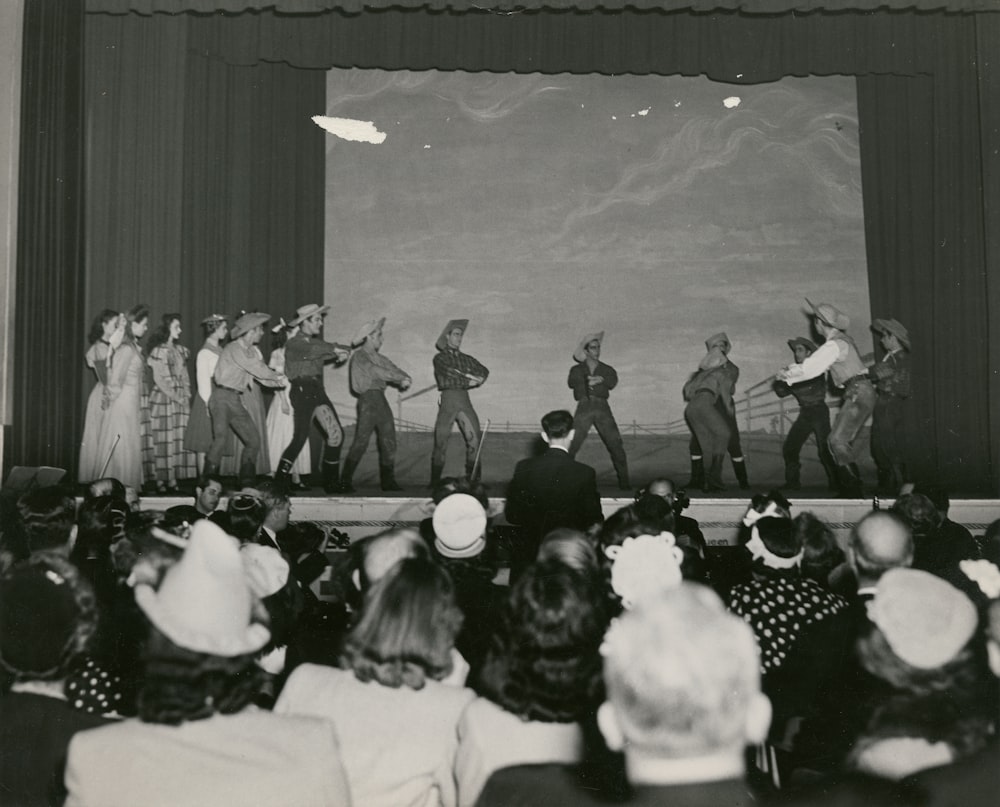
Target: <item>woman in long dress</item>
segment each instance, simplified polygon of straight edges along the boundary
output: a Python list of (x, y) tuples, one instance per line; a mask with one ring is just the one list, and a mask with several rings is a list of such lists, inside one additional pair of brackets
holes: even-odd
[(196, 453), (197, 466), (200, 471), (213, 438), (212, 426), (208, 410), (208, 404), (213, 388), (213, 375), (229, 331), (228, 319), (222, 314), (211, 314), (200, 322), (206, 339), (196, 357), (196, 389), (184, 441), (184, 449)]
[(98, 458), (102, 463), (107, 462), (105, 476), (115, 478), (127, 485), (139, 490), (143, 481), (142, 439), (140, 406), (145, 362), (142, 350), (138, 343), (148, 329), (149, 308), (144, 305), (139, 305), (127, 312), (120, 346), (112, 352), (109, 364), (107, 385), (102, 404), (105, 414), (98, 441)]
[(175, 312), (163, 315), (161, 324), (150, 339), (147, 363), (152, 370), (153, 384), (150, 394), (150, 419), (154, 445), (155, 485), (159, 492), (177, 490), (177, 480), (191, 478), (197, 475), (195, 455), (184, 448), (183, 443), (190, 414), (191, 389), (187, 363), (191, 352), (177, 341), (182, 332), (180, 315)]
[[(275, 393), (268, 411), (266, 422), (268, 452), (270, 457), (271, 473), (276, 472), (284, 451), (291, 443), (294, 431), (294, 410), (290, 402), (287, 389), (279, 389)], [(298, 326), (290, 327), (281, 319), (278, 325), (272, 328), (272, 348), (269, 365), (272, 370), (284, 375), (285, 367), (285, 342), (299, 331)], [(296, 458), (291, 470), (292, 490), (307, 490), (308, 485), (302, 483), (302, 477), (311, 473), (311, 457), (309, 445), (307, 441), (302, 450)]]
[(103, 466), (104, 458), (100, 458), (97, 449), (97, 443), (105, 413), (102, 404), (107, 383), (108, 371), (107, 365), (111, 346), (111, 338), (118, 325), (118, 312), (105, 308), (95, 319), (88, 335), (90, 346), (85, 355), (86, 364), (95, 374), (97, 381), (88, 398), (85, 413), (83, 436), (81, 441), (77, 482), (88, 483), (100, 477)]

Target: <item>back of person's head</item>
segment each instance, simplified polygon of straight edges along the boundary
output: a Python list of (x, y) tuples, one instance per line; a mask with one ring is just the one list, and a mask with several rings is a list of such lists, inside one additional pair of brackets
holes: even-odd
[(542, 540), (536, 558), (537, 563), (553, 559), (584, 574), (600, 574), (601, 567), (594, 541), (582, 532), (571, 528), (561, 527), (548, 532)]
[(243, 543), (253, 540), (263, 524), (267, 513), (267, 507), (262, 499), (258, 495), (247, 493), (240, 493), (229, 497), (227, 511), (229, 518), (229, 533)]
[(398, 563), (407, 558), (429, 559), (430, 553), (426, 543), (414, 529), (398, 527), (368, 538), (355, 544), (360, 555), (358, 566), (360, 576), (358, 583), (360, 590), (366, 591)]
[(74, 531), (76, 518), (76, 504), (75, 499), (70, 491), (60, 486), (51, 486), (30, 491), (22, 495), (18, 501), (19, 517), (29, 552), (50, 551), (63, 551), (68, 552)]
[(775, 574), (784, 574), (792, 570), (800, 569), (803, 549), (791, 519), (777, 516), (764, 516), (753, 523), (750, 529), (750, 539), (745, 546), (752, 558), (754, 574), (767, 576)]
[(895, 514), (885, 511), (872, 511), (860, 520), (852, 529), (849, 540), (849, 559), (860, 584), (873, 585), (889, 569), (911, 566), (914, 554), (913, 539), (909, 525)]
[(125, 536), (125, 526), (130, 510), (124, 499), (111, 496), (101, 496), (84, 500), (77, 514), (77, 523), (78, 529), (73, 549), (70, 556), (72, 560), (78, 557), (110, 556), (110, 546)]
[(608, 632), (605, 648), (604, 674), (608, 702), (601, 707), (598, 721), (610, 745), (629, 752), (670, 759), (704, 756), (722, 752), (741, 753), (746, 744), (760, 742), (766, 736), (770, 715), (769, 703), (760, 690), (759, 658), (753, 632), (744, 621), (728, 613), (717, 595), (706, 587), (687, 582), (642, 602), (621, 617)]
[[(673, 516), (665, 516), (663, 510), (658, 508), (654, 510), (655, 504), (640, 510), (637, 502), (620, 508), (609, 516), (602, 524), (598, 536), (600, 548), (605, 550), (612, 546), (619, 546), (628, 538), (632, 538), (642, 535), (656, 535), (664, 531), (672, 531), (674, 524)], [(646, 497), (651, 499), (656, 497)]]
[(111, 477), (107, 477), (91, 482), (86, 489), (84, 495), (84, 502), (88, 499), (103, 496), (112, 496), (119, 499), (126, 500), (126, 487), (120, 480)]
[(946, 517), (950, 508), (950, 497), (944, 487), (939, 484), (918, 481), (913, 486), (911, 493), (921, 495), (929, 499), (942, 518)]
[(455, 601), (453, 585), (446, 571), (427, 558), (408, 557), (395, 564), (367, 592), (358, 622), (346, 637), (340, 663), (343, 667), (351, 669), (361, 682), (373, 681), (394, 688), (404, 686), (421, 689), (428, 679), (441, 680), (452, 671), (452, 647), (462, 623), (462, 615)]
[(74, 565), (60, 555), (45, 552), (35, 554), (9, 568), (0, 579), (0, 664), (18, 680), (61, 680), (86, 651), (96, 630), (98, 621), (95, 598), (91, 587)]
[(163, 511), (150, 510), (129, 513), (125, 522), (125, 536), (114, 543), (111, 549), (112, 560), (118, 576), (123, 579), (128, 578), (140, 565), (145, 576), (153, 575), (158, 577), (175, 563), (181, 556), (186, 543), (179, 528), (172, 528), (167, 522)]
[(661, 531), (673, 532), (675, 524), (675, 515), (671, 502), (661, 496), (653, 494), (648, 494), (639, 498), (634, 504), (636, 514), (640, 521), (648, 525), (658, 525)]
[(797, 542), (802, 548), (802, 559), (800, 565), (803, 576), (826, 586), (831, 571), (845, 561), (845, 556), (837, 541), (834, 533), (827, 523), (810, 512), (801, 512), (793, 520), (793, 528)]
[(286, 486), (273, 480), (265, 480), (255, 486), (255, 488), (268, 513), (275, 509), (290, 503), (290, 500)]
[(432, 499), (435, 504), (439, 504), (446, 497), (454, 493), (462, 493), (473, 496), (488, 514), (490, 507), (487, 488), (481, 482), (472, 480), (467, 477), (461, 477), (447, 477), (442, 479), (432, 492)]
[(552, 722), (576, 721), (595, 708), (601, 694), (601, 664), (599, 651), (609, 620), (607, 603), (596, 577), (584, 574), (554, 559), (533, 563), (519, 578), (509, 593), (502, 618), (480, 675), (480, 690), (486, 697), (522, 719)]
[(573, 416), (568, 410), (555, 410), (548, 413), (543, 417), (541, 422), (543, 431), (550, 440), (555, 439), (561, 439), (567, 437), (573, 429)]
[(927, 497), (918, 493), (911, 493), (899, 497), (890, 508), (890, 512), (894, 513), (910, 526), (915, 541), (927, 537), (934, 537), (940, 522), (940, 514), (932, 501)]

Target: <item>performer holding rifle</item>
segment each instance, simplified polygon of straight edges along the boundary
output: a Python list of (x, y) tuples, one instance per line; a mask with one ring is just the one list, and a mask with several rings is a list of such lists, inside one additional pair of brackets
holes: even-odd
[(481, 386), (489, 376), (489, 370), (473, 357), (460, 351), (463, 338), (468, 325), (468, 319), (454, 319), (449, 321), (435, 343), (438, 352), (433, 359), (435, 379), (441, 394), (434, 432), (434, 440), (431, 463), (431, 488), (436, 488), (443, 474), (448, 442), (453, 424), (457, 423), (466, 446), (466, 458), (465, 471), (470, 480), (481, 476), (481, 463), (477, 463), (477, 452), (480, 447), (482, 433), (479, 419), (470, 399), (468, 390)]

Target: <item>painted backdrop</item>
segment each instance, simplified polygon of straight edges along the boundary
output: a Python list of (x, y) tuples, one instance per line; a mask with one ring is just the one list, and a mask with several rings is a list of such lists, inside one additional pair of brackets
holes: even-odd
[[(852, 332), (863, 351), (871, 349), (855, 88), (853, 78), (787, 78), (769, 85), (735, 86), (689, 77), (540, 75), (330, 70), (327, 118), (327, 162), (325, 302), (332, 306), (325, 337), (345, 341), (367, 318), (388, 317), (383, 352), (414, 377), (414, 391), (432, 384), (433, 343), (449, 317), (471, 319), (463, 348), (491, 368), (489, 383), (472, 394), (482, 419), (534, 424), (547, 409), (573, 406), (566, 378), (577, 342), (588, 331), (606, 330), (603, 359), (618, 369), (621, 382), (611, 401), (620, 423), (664, 423), (682, 416), (681, 386), (704, 353), (703, 339), (723, 329), (733, 341), (732, 358), (742, 369), (739, 391), (766, 377), (791, 359), (786, 339), (807, 333), (804, 298), (835, 303), (852, 318)], [(404, 403), (404, 418), (432, 425), (437, 394), (429, 393)], [(329, 370), (327, 382), (334, 401), (351, 405), (346, 370)]]

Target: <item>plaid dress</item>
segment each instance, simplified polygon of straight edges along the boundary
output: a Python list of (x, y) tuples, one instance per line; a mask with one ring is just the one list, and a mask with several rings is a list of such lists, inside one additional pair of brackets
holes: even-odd
[(154, 382), (149, 395), (150, 429), (153, 446), (153, 457), (156, 481), (169, 483), (197, 476), (196, 455), (184, 449), (184, 439), (190, 414), (191, 398), (191, 387), (187, 364), (190, 353), (188, 349), (182, 345), (163, 344), (153, 349), (147, 362), (152, 369)]

